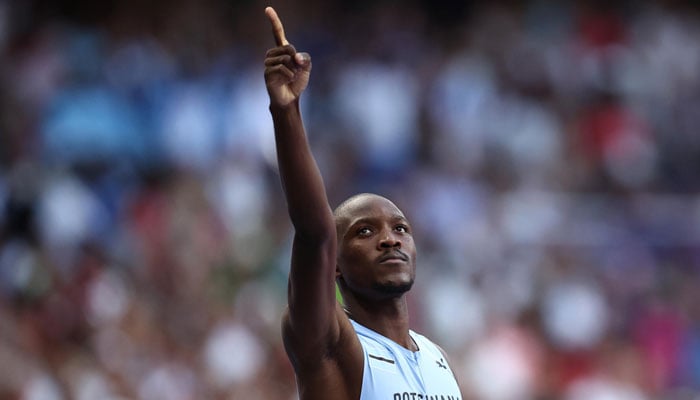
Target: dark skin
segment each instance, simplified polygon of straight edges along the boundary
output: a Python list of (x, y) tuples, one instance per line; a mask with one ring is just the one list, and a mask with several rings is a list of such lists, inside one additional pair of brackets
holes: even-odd
[[(333, 212), (329, 205), (323, 181), (309, 146), (299, 107), (299, 98), (308, 85), (312, 61), (308, 54), (299, 52), (287, 41), (282, 24), (275, 10), (268, 6), (265, 12), (271, 24), (276, 46), (267, 52), (265, 60), (265, 81), (270, 100), (270, 110), (274, 125), (279, 170), (291, 220), (295, 230), (288, 286), (288, 307), (283, 315), (282, 328), (285, 348), (296, 372), (300, 400), (328, 399), (355, 400), (360, 397), (363, 371), (363, 349), (348, 317), (413, 351), (418, 350), (409, 335), (409, 320), (405, 293), (414, 281), (416, 252), (409, 223), (403, 213), (388, 199), (374, 194), (363, 194), (352, 197)], [(338, 304), (335, 297), (335, 282), (342, 291), (346, 310)]]

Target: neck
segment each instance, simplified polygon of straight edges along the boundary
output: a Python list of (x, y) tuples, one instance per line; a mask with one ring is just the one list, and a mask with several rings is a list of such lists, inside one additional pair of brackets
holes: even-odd
[(344, 297), (345, 301), (345, 309), (349, 317), (358, 323), (390, 339), (409, 350), (416, 351), (417, 347), (409, 335), (409, 322), (408, 309), (405, 295), (387, 299), (380, 300), (372, 299), (361, 299), (350, 295)]

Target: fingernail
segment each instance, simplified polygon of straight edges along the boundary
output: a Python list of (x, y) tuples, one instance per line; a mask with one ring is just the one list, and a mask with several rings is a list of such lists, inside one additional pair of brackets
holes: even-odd
[(309, 57), (307, 54), (303, 53), (296, 53), (295, 55), (295, 59), (298, 64), (304, 64), (308, 63), (310, 58)]

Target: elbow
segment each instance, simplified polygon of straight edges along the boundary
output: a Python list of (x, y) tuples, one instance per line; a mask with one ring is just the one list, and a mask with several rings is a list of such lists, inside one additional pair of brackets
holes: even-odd
[(300, 214), (296, 215), (290, 212), (290, 218), (295, 230), (297, 237), (306, 241), (323, 242), (327, 240), (336, 240), (336, 232), (335, 221), (332, 215), (329, 211), (328, 213), (312, 214)]

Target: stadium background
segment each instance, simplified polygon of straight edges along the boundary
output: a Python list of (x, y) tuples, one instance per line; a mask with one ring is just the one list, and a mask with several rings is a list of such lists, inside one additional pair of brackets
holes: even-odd
[[(697, 7), (690, 1), (342, 1), (274, 1), (292, 43), (313, 56), (312, 82), (303, 100), (305, 121), (333, 203), (356, 191), (375, 191), (395, 199), (414, 222), (419, 250), (418, 281), (410, 297), (413, 328), (434, 338), (447, 349), (468, 399), (498, 400), (521, 399), (698, 399), (700, 394), (700, 21)], [(4, 1), (0, 8), (0, 398), (35, 400), (74, 399), (295, 399), (294, 377), (280, 343), (279, 317), (284, 304), (291, 232), (275, 167), (272, 132), (262, 74), (264, 53), (273, 43), (262, 1)]]

